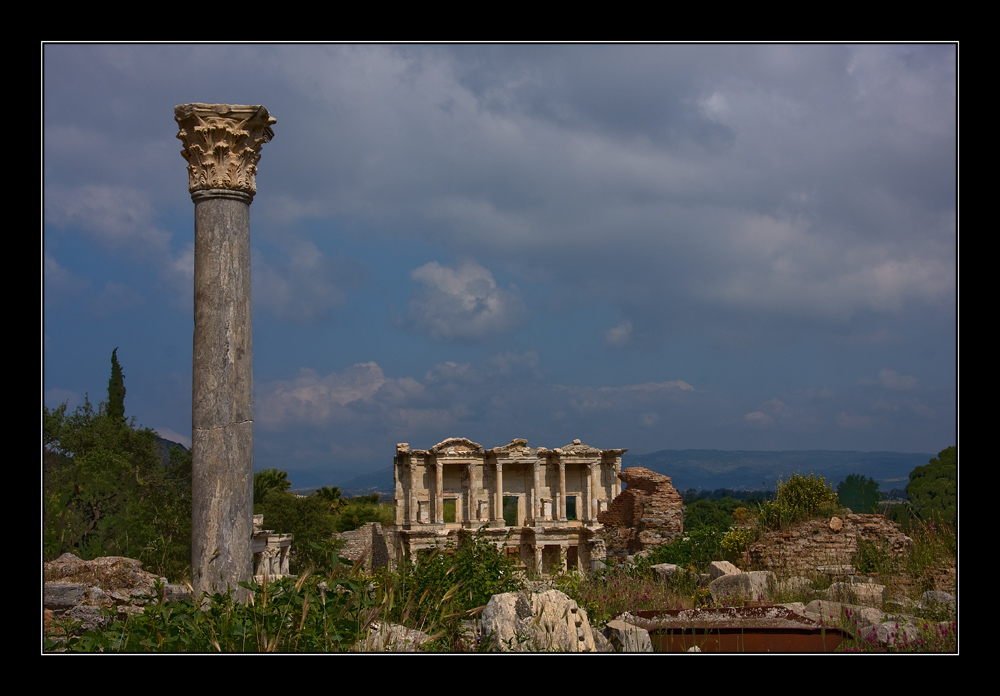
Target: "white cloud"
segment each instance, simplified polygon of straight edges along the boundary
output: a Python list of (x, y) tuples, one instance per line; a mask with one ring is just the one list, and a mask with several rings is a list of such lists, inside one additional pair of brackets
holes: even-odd
[(884, 367), (878, 374), (878, 381), (881, 386), (891, 390), (909, 390), (915, 388), (917, 384), (916, 377), (900, 374)]
[(44, 254), (44, 302), (46, 307), (51, 307), (63, 299), (76, 296), (91, 285), (89, 281), (69, 271), (59, 263), (47, 250)]
[(744, 415), (744, 419), (748, 422), (759, 427), (767, 427), (773, 424), (774, 420), (773, 417), (760, 411), (754, 411)]
[(340, 373), (331, 373), (321, 377), (315, 370), (303, 368), (295, 379), (286, 381), (275, 381), (261, 385), (255, 398), (256, 420), (265, 428), (276, 428), (284, 424), (297, 423), (319, 426), (327, 424), (338, 417), (347, 415), (344, 408), (353, 402), (371, 401), (380, 388), (388, 381), (380, 367), (374, 362), (356, 364)]
[(633, 329), (632, 323), (628, 320), (624, 320), (620, 324), (605, 331), (605, 339), (608, 345), (616, 347), (624, 346), (630, 342)]
[(97, 185), (86, 184), (72, 188), (53, 186), (46, 188), (45, 209), (45, 224), (81, 231), (107, 250), (153, 266), (160, 278), (180, 292), (190, 292), (193, 275), (193, 244), (188, 244), (177, 254), (171, 248), (171, 233), (159, 227), (155, 221), (156, 212), (147, 192), (127, 186)]
[(516, 286), (506, 290), (498, 288), (491, 271), (471, 261), (466, 261), (456, 268), (450, 268), (433, 261), (413, 270), (411, 277), (423, 285), (410, 302), (408, 319), (414, 329), (440, 341), (461, 340), (477, 340), (511, 330), (519, 323), (524, 311)]
[(78, 227), (107, 248), (117, 251), (126, 251), (144, 258), (150, 258), (163, 253), (168, 247), (170, 233), (156, 227), (153, 222), (154, 209), (145, 192), (125, 186), (97, 185), (84, 185), (69, 189), (51, 189), (46, 192), (46, 221), (61, 227)]

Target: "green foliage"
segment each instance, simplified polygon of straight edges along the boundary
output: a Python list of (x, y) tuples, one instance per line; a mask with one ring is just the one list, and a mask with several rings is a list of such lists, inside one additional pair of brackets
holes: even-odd
[(928, 465), (917, 467), (909, 475), (910, 481), (906, 488), (907, 496), (916, 513), (926, 522), (933, 521), (955, 523), (957, 519), (957, 447), (951, 446), (940, 452), (937, 458), (931, 459)]
[(105, 403), (94, 408), (88, 400), (68, 416), (65, 404), (53, 410), (43, 409), (43, 556), (49, 561), (68, 551), (86, 560), (105, 555), (123, 555), (140, 560), (146, 569), (179, 582), (188, 575), (190, 562), (191, 475), (190, 453), (175, 448), (166, 466), (161, 460), (156, 432), (139, 428), (110, 411)]
[(874, 574), (886, 577), (890, 576), (896, 569), (896, 562), (887, 546), (870, 540), (859, 538), (857, 550), (852, 559), (852, 563), (859, 573), (870, 575)]
[(271, 468), (260, 471), (254, 473), (254, 481), (253, 498), (255, 502), (263, 501), (266, 497), (268, 492), (274, 490), (280, 492), (285, 492), (291, 487), (291, 483), (287, 479), (288, 473), (274, 468)]
[(370, 522), (378, 522), (384, 525), (390, 525), (394, 523), (394, 507), (392, 503), (379, 503), (379, 494), (356, 496), (340, 503), (339, 512), (334, 524), (336, 531), (341, 532), (354, 530)]
[(196, 600), (150, 602), (141, 614), (110, 622), (106, 627), (68, 638), (65, 642), (46, 640), (46, 650), (61, 649), (74, 652), (345, 652), (360, 640), (380, 611), (379, 597), (374, 588), (357, 572), (325, 576), (302, 576), (297, 580), (286, 578), (265, 585), (240, 583), (249, 592), (250, 600), (246, 604), (234, 601), (232, 593), (220, 594)]
[(264, 526), (280, 533), (293, 535), (290, 563), (290, 572), (303, 573), (313, 569), (330, 570), (329, 542), (336, 529), (336, 517), (331, 513), (328, 502), (316, 495), (301, 497), (279, 490), (275, 487), (270, 489), (262, 500), (254, 503), (254, 514), (264, 514)]
[(724, 531), (732, 524), (733, 514), (736, 509), (744, 505), (743, 501), (728, 496), (715, 500), (700, 498), (684, 505), (684, 529), (691, 531), (703, 527)]
[(428, 602), (435, 606), (440, 606), (446, 615), (469, 611), (485, 605), (493, 594), (515, 591), (521, 588), (523, 583), (516, 574), (513, 561), (504, 555), (502, 547), (491, 541), (482, 526), (475, 534), (463, 534), (457, 549), (450, 544), (416, 560), (406, 572), (409, 587), (421, 603)]
[(879, 483), (873, 479), (862, 475), (851, 474), (837, 486), (837, 497), (840, 504), (851, 509), (854, 513), (865, 514), (872, 514), (878, 512), (878, 505), (881, 500), (881, 494), (879, 490)]
[(707, 526), (685, 532), (684, 536), (675, 538), (672, 542), (655, 548), (640, 562), (642, 566), (648, 566), (664, 563), (670, 563), (685, 567), (690, 567), (700, 571), (705, 568), (711, 561), (721, 559), (726, 552), (720, 544), (725, 532)]
[(342, 498), (342, 494), (338, 486), (333, 487), (325, 486), (315, 491), (314, 495), (325, 501), (333, 515), (338, 515), (342, 504), (347, 501)]
[(587, 613), (591, 626), (598, 626), (627, 611), (634, 613), (639, 611), (680, 607), (679, 597), (672, 587), (654, 579), (651, 573), (634, 572), (618, 567), (612, 567), (595, 574), (586, 575), (574, 570), (556, 576), (554, 580), (557, 588), (576, 601)]
[(741, 554), (745, 553), (749, 544), (753, 541), (754, 537), (753, 531), (747, 528), (735, 527), (726, 532), (720, 541), (720, 546), (731, 554)]
[(124, 376), (116, 356), (117, 348), (113, 350), (111, 361), (112, 363), (112, 371), (108, 387), (108, 401), (106, 407), (106, 411), (109, 416), (120, 419), (124, 421), (124, 399), (126, 391), (124, 384)]
[(794, 474), (786, 481), (778, 481), (776, 499), (764, 502), (758, 510), (757, 516), (760, 524), (768, 528), (778, 528), (811, 517), (837, 505), (837, 495), (823, 477), (817, 477), (811, 473), (808, 478), (799, 474)]

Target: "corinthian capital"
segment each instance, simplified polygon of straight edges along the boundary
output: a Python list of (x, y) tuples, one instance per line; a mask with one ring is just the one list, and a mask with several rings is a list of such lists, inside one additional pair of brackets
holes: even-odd
[(184, 143), (182, 154), (188, 163), (190, 193), (207, 189), (226, 189), (244, 192), (252, 196), (256, 193), (255, 177), (261, 146), (274, 136), (271, 127), (276, 121), (263, 106), (193, 103), (175, 106), (175, 119), (181, 128), (176, 137)]

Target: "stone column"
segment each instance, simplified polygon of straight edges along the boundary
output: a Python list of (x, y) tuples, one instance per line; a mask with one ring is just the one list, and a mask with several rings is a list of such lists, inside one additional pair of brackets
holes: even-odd
[(479, 513), (476, 495), (477, 487), (477, 483), (475, 475), (477, 466), (476, 462), (469, 462), (467, 472), (469, 483), (469, 488), (467, 498), (467, 504), (470, 521), (477, 522), (479, 519)]
[(584, 509), (581, 516), (582, 521), (589, 524), (592, 521), (596, 519), (596, 497), (594, 494), (594, 464), (585, 464), (585, 486), (584, 495), (586, 499), (583, 505)]
[(503, 511), (503, 493), (502, 470), (502, 462), (496, 461), (496, 483), (497, 487), (495, 500), (496, 502), (495, 512), (496, 516), (494, 523), (500, 526), (505, 526)]
[(274, 136), (270, 126), (276, 122), (262, 106), (194, 104), (175, 106), (175, 119), (181, 128), (177, 136), (185, 146), (181, 153), (188, 162), (189, 188), (195, 207), (193, 386), (192, 403), (192, 579), (195, 594), (233, 590), (252, 573), (253, 434), (251, 291), (250, 280), (249, 207), (256, 192), (255, 176), (261, 146)]
[(540, 473), (541, 463), (538, 459), (533, 462), (533, 486), (532, 509), (531, 513), (533, 525), (537, 525), (540, 518), (540, 509), (541, 479)]
[(565, 462), (559, 461), (558, 465), (559, 467), (560, 498), (559, 503), (559, 519), (562, 523), (567, 521), (566, 504), (566, 489), (565, 466)]
[(444, 524), (443, 515), (443, 463), (436, 459), (435, 464), (436, 477), (435, 482), (435, 496), (434, 500), (435, 510), (435, 524)]

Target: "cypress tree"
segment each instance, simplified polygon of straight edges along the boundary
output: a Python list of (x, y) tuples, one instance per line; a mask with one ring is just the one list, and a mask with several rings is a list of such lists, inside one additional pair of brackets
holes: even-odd
[(125, 420), (124, 409), (124, 400), (126, 392), (124, 385), (124, 377), (116, 355), (117, 346), (112, 353), (112, 371), (108, 387), (108, 393), (107, 414), (118, 419)]

